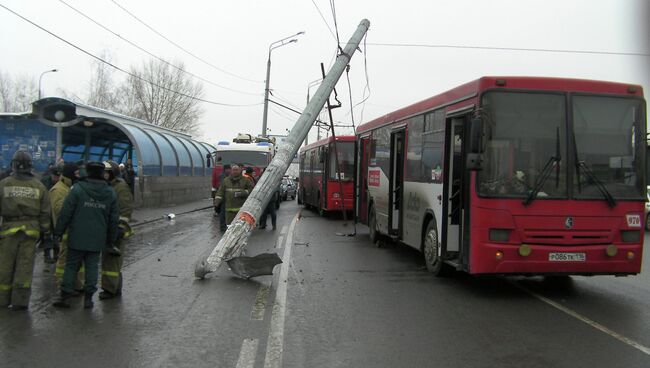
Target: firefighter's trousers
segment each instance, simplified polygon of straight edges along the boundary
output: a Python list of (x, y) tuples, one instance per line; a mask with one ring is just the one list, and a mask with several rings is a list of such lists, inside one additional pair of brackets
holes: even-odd
[(15, 234), (0, 238), (0, 306), (6, 306), (10, 305), (19, 306), (28, 306), (30, 298), (35, 256), (36, 239), (27, 235), (22, 231), (15, 232)]
[(123, 265), (123, 261), (125, 253), (125, 238), (121, 238), (116, 242), (116, 246), (120, 251), (121, 255), (119, 256), (112, 255), (105, 252), (102, 253), (101, 278), (101, 287), (103, 290), (116, 295), (120, 295), (122, 290), (122, 274), (121, 270)]

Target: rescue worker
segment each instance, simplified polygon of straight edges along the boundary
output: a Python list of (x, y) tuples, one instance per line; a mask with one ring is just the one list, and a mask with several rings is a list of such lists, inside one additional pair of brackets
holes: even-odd
[[(121, 178), (119, 166), (115, 161), (104, 161), (105, 169), (104, 178), (114, 190), (117, 196), (119, 215), (118, 236), (115, 245), (119, 250), (122, 255), (124, 255), (124, 251), (125, 239), (131, 236), (134, 233), (129, 225), (133, 210), (133, 197), (129, 187), (125, 180)], [(122, 294), (122, 275), (121, 270), (123, 263), (123, 256), (116, 256), (105, 252), (102, 255), (101, 287), (103, 291), (99, 293), (99, 299), (108, 299), (113, 298)]]
[[(227, 228), (224, 206), (225, 208), (225, 201), (222, 201), (220, 207), (215, 207), (215, 212), (219, 215), (220, 225), (220, 229), (223, 233)], [(227, 164), (223, 166), (223, 171), (220, 178), (220, 183), (222, 183), (226, 177), (230, 176), (231, 172), (231, 165)], [(216, 196), (216, 192), (215, 190), (214, 196)]]
[[(73, 184), (79, 179), (79, 168), (77, 164), (73, 163), (65, 163), (63, 167), (61, 179), (54, 186), (49, 193), (53, 223), (56, 227), (58, 217), (62, 209), (65, 198), (69, 193)], [(57, 289), (61, 286), (66, 260), (68, 237), (68, 233), (66, 232), (59, 243), (59, 255), (55, 269), (55, 273)], [(82, 290), (84, 269), (83, 265), (78, 274), (75, 290), (79, 291)]]
[(233, 220), (253, 188), (253, 186), (250, 180), (242, 176), (241, 169), (238, 165), (231, 165), (231, 175), (223, 180), (215, 197), (214, 202), (214, 206), (218, 209), (223, 200), (225, 204), (224, 207), (226, 218), (226, 224), (229, 225)]
[(104, 164), (100, 162), (88, 162), (85, 166), (87, 177), (82, 179), (74, 185), (65, 199), (54, 230), (54, 235), (60, 239), (67, 229), (69, 234), (68, 239), (66, 261), (60, 295), (53, 304), (56, 307), (70, 308), (69, 300), (74, 291), (74, 281), (82, 263), (85, 265), (84, 308), (88, 309), (93, 307), (92, 297), (97, 288), (99, 262), (101, 252), (106, 251), (117, 256), (120, 252), (114, 246), (117, 238), (119, 214), (116, 193), (108, 185), (104, 179)]
[(2, 219), (0, 230), (0, 306), (8, 306), (13, 310), (27, 310), (30, 300), (35, 254), (35, 245), (41, 233), (48, 234), (50, 230), (50, 206), (48, 193), (45, 187), (32, 173), (32, 156), (26, 151), (18, 150), (14, 155), (11, 162), (13, 172), (10, 176), (0, 181), (0, 215)]
[[(49, 264), (55, 263), (59, 252), (58, 245), (54, 242), (50, 232), (49, 236), (45, 236), (45, 234), (41, 234), (40, 244), (43, 249), (44, 263)], [(55, 166), (52, 162), (48, 167), (48, 169), (41, 179), (41, 181), (49, 192), (54, 185), (59, 182), (61, 175), (61, 167)]]
[(253, 186), (257, 185), (256, 184), (256, 179), (254, 173), (254, 169), (251, 167), (247, 167), (244, 172), (243, 175), (245, 177), (250, 180)]
[(52, 163), (48, 165), (48, 170), (42, 175), (41, 181), (44, 185), (48, 191), (57, 183), (60, 178), (61, 172), (61, 168)]

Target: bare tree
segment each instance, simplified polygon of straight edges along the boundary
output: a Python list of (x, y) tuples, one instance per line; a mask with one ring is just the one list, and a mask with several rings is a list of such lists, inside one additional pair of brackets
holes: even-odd
[(131, 72), (134, 76), (129, 77), (120, 93), (122, 100), (122, 113), (139, 118), (160, 126), (196, 135), (199, 129), (198, 121), (203, 112), (197, 99), (203, 96), (203, 85), (199, 82), (194, 82), (183, 72), (184, 66), (182, 62), (174, 62), (175, 68), (163, 62), (152, 59), (144, 63), (140, 68), (132, 67)]
[(7, 73), (0, 71), (0, 105), (5, 112), (23, 112), (31, 110), (31, 103), (37, 99), (38, 93), (35, 78), (25, 75), (13, 78)]
[[(118, 110), (120, 103), (120, 99), (118, 89), (113, 80), (114, 69), (103, 62), (97, 60), (92, 62), (92, 69), (86, 101), (87, 104), (108, 110)], [(101, 54), (102, 59), (110, 61), (112, 58), (108, 50), (104, 50)]]

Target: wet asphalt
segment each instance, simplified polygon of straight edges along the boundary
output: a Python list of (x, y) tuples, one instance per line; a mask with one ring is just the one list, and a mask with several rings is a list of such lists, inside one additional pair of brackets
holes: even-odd
[[(473, 277), (462, 274), (437, 279), (426, 272), (421, 255), (408, 247), (389, 243), (377, 248), (369, 242), (365, 226), (357, 226), (356, 236), (340, 236), (355, 232), (352, 222), (345, 224), (340, 215), (323, 218), (293, 202), (284, 202), (279, 212), (278, 229), (256, 230), (250, 239), (247, 256), (272, 251), (291, 256), (272, 275), (244, 281), (232, 275), (226, 265), (203, 281), (193, 278), (194, 262), (210, 252), (221, 236), (217, 219), (208, 210), (177, 216), (173, 221), (161, 220), (136, 229), (136, 235), (129, 241), (124, 270), (124, 296), (118, 300), (96, 301), (94, 310), (84, 310), (78, 298), (69, 311), (51, 307), (54, 291), (53, 266), (45, 266), (38, 256), (31, 306), (27, 314), (0, 309), (0, 367), (9, 367), (379, 367), (650, 367), (650, 277), (647, 272), (635, 277), (575, 277), (553, 280), (540, 277)], [(650, 264), (648, 251), (644, 258), (645, 270)]]

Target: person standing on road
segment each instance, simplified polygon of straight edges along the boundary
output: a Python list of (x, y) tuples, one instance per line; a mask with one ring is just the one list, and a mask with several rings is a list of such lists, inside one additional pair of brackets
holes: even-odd
[(50, 206), (48, 193), (45, 187), (32, 173), (32, 157), (28, 152), (19, 150), (14, 155), (11, 162), (13, 173), (8, 177), (0, 181), (0, 216), (2, 220), (0, 227), (0, 306), (8, 306), (13, 310), (25, 310), (29, 307), (35, 255), (35, 246), (40, 234), (48, 234), (50, 230)]
[(243, 175), (245, 177), (250, 180), (253, 186), (257, 185), (256, 184), (256, 179), (254, 175), (254, 169), (251, 167), (247, 167), (244, 172)]
[[(73, 184), (79, 179), (79, 167), (74, 163), (66, 163), (63, 167), (61, 178), (49, 192), (53, 225), (56, 226), (58, 217), (61, 211), (65, 199), (69, 193)], [(59, 243), (60, 250), (55, 269), (55, 274), (57, 289), (61, 286), (66, 260), (68, 237), (68, 233), (66, 232)], [(75, 286), (75, 290), (81, 290), (83, 285), (82, 281), (83, 279), (84, 267), (82, 266), (77, 277), (77, 281)]]
[(133, 232), (129, 224), (133, 210), (133, 198), (128, 185), (120, 176), (120, 172), (118, 164), (113, 161), (104, 161), (105, 169), (104, 178), (114, 190), (117, 196), (117, 200), (119, 211), (119, 215), (118, 236), (115, 245), (120, 252), (122, 256), (116, 256), (107, 252), (102, 253), (102, 257), (101, 286), (103, 290), (99, 295), (99, 299), (108, 299), (113, 298), (122, 294), (122, 276), (121, 269), (123, 265), (123, 260), (125, 240), (133, 234)]
[(54, 301), (53, 306), (70, 308), (70, 298), (74, 292), (74, 280), (83, 262), (85, 266), (84, 301), (84, 308), (88, 309), (93, 307), (92, 297), (97, 289), (98, 272), (100, 255), (103, 250), (118, 256), (120, 252), (114, 246), (117, 239), (119, 216), (117, 198), (114, 190), (104, 180), (104, 164), (100, 162), (89, 162), (85, 165), (87, 177), (81, 180), (73, 186), (69, 194), (65, 199), (54, 230), (54, 234), (57, 238), (61, 238), (65, 231), (69, 231), (67, 255), (60, 296)]
[(125, 167), (125, 171), (126, 175), (125, 180), (128, 185), (130, 189), (132, 194), (134, 194), (134, 188), (136, 177), (136, 173), (133, 167), (132, 160), (133, 159), (127, 159), (127, 162)]
[[(44, 263), (49, 264), (55, 263), (59, 253), (58, 245), (53, 240), (51, 233), (47, 234), (42, 234), (39, 240), (40, 246), (39, 248), (43, 248)], [(43, 175), (41, 182), (46, 188), (48, 192), (58, 183), (61, 177), (61, 167), (52, 163), (48, 165), (48, 170)]]
[[(215, 207), (215, 211), (219, 216), (220, 224), (220, 228), (221, 232), (226, 231), (227, 227), (225, 212), (225, 201), (222, 201), (220, 207)], [(230, 176), (231, 172), (231, 165), (227, 164), (223, 166), (223, 171), (220, 177), (220, 183), (223, 183), (226, 177)], [(216, 196), (216, 190), (213, 195)]]
[(219, 208), (223, 200), (224, 204), (224, 207), (226, 219), (226, 224), (229, 225), (233, 220), (253, 188), (252, 182), (248, 179), (242, 176), (240, 167), (237, 165), (232, 165), (230, 176), (224, 179), (219, 188), (214, 200), (214, 206)]

